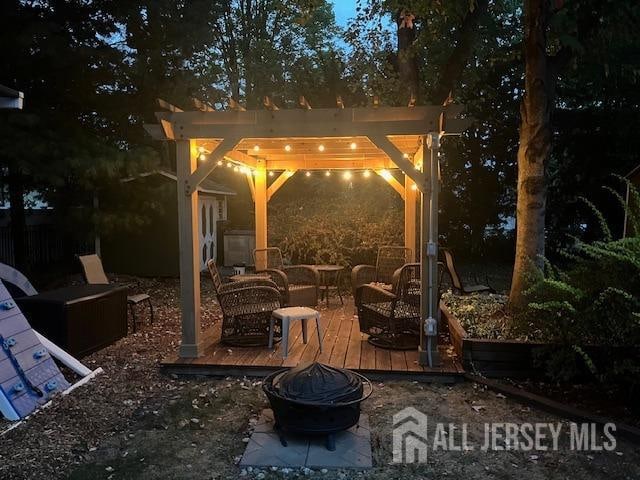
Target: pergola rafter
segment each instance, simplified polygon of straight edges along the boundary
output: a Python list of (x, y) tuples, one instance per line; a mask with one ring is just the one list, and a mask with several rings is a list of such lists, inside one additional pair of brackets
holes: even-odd
[[(159, 125), (145, 125), (146, 131), (156, 139), (175, 141), (177, 150), (178, 204), (180, 239), (182, 330), (181, 357), (196, 357), (201, 355), (205, 347), (200, 334), (199, 281), (197, 255), (197, 186), (219, 165), (226, 161), (235, 163), (246, 176), (255, 206), (256, 248), (267, 248), (267, 203), (296, 170), (353, 170), (358, 169), (375, 171), (400, 194), (405, 203), (405, 245), (416, 251), (416, 213), (418, 194), (421, 200), (419, 257), (422, 263), (421, 273), (422, 283), (421, 311), (424, 326), (421, 344), (421, 363), (438, 364), (438, 355), (434, 339), (437, 328), (437, 266), (438, 154), (440, 139), (443, 135), (459, 134), (471, 124), (471, 119), (459, 117), (464, 108), (458, 105), (436, 106), (417, 106), (414, 99), (405, 107), (385, 107), (374, 101), (374, 108), (345, 108), (341, 98), (337, 97), (337, 108), (312, 109), (305, 97), (301, 96), (298, 103), (300, 108), (290, 110), (279, 109), (268, 96), (263, 101), (266, 110), (247, 111), (235, 100), (229, 98), (230, 110), (217, 111), (202, 102), (194, 102), (199, 111), (184, 111), (164, 101), (158, 102), (165, 111), (156, 113)], [(404, 185), (391, 173), (391, 169), (400, 169), (404, 175)], [(268, 173), (271, 169), (283, 172), (269, 183)]]

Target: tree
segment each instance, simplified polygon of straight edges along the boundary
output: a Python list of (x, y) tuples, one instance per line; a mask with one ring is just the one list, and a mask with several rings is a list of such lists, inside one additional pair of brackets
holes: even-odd
[(552, 140), (553, 134), (552, 115), (556, 105), (557, 88), (568, 65), (584, 53), (596, 55), (606, 52), (613, 40), (627, 43), (638, 40), (636, 28), (640, 10), (635, 2), (587, 1), (578, 2), (539, 0), (526, 0), (524, 6), (524, 33), (523, 48), (525, 63), (525, 92), (521, 102), (520, 140), (518, 154), (517, 214), (516, 252), (510, 298), (511, 306), (517, 308), (522, 306), (531, 268), (542, 270), (545, 253), (545, 228), (547, 193), (547, 167), (552, 154)]

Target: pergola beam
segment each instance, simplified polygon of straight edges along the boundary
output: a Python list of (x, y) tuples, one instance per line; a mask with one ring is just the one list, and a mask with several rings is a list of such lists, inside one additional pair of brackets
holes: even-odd
[[(265, 110), (243, 111), (187, 112), (157, 112), (157, 117), (171, 122), (179, 138), (224, 138), (232, 135), (244, 138), (347, 137), (377, 135), (423, 135), (425, 131), (438, 131), (440, 117), (444, 107), (434, 106), (416, 106), (412, 108), (400, 107), (315, 109), (311, 110)], [(448, 116), (447, 133), (461, 133), (454, 130), (456, 122)]]
[(328, 170), (337, 169), (348, 170), (353, 169), (357, 170), (362, 169), (380, 170), (383, 169), (392, 169), (399, 168), (389, 158), (383, 157), (379, 157), (374, 159), (352, 160), (329, 159), (323, 160), (318, 159), (310, 160), (266, 160), (267, 169), (272, 170)]
[(380, 150), (384, 151), (399, 168), (414, 181), (420, 190), (423, 191), (424, 177), (420, 171), (416, 170), (412, 162), (405, 158), (403, 153), (384, 135), (370, 135), (369, 138)]
[(247, 172), (245, 175), (249, 186), (251, 197), (253, 202), (255, 202), (255, 184), (253, 176), (251, 172)]
[(381, 170), (376, 170), (376, 173), (380, 176), (400, 195), (403, 200), (405, 200), (405, 193), (406, 193), (405, 189), (396, 179), (392, 174), (385, 169)]
[(185, 111), (176, 106), (160, 98), (157, 98), (157, 102), (160, 108), (167, 110), (171, 112), (178, 113), (184, 112)]
[(294, 175), (295, 170), (286, 170), (280, 174), (267, 189), (267, 203), (271, 199), (274, 194), (283, 186), (286, 181)]
[(191, 174), (186, 182), (186, 191), (189, 193), (193, 192), (208, 175), (216, 168), (218, 160), (222, 160), (233, 149), (240, 139), (237, 137), (229, 137), (223, 139), (210, 154), (205, 162), (201, 163), (195, 171)]

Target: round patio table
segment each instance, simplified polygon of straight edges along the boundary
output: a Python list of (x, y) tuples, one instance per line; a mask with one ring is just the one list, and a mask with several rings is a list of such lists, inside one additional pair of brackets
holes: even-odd
[(312, 265), (320, 273), (320, 281), (321, 301), (324, 297), (328, 308), (329, 305), (329, 290), (336, 290), (342, 305), (344, 304), (341, 292), (341, 275), (344, 267), (340, 265), (334, 265), (327, 264), (323, 265)]

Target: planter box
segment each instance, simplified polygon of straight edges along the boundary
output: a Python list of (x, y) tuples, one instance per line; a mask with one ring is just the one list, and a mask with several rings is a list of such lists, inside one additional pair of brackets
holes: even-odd
[(497, 378), (502, 377), (512, 377), (519, 378), (540, 376), (542, 372), (534, 364), (534, 351), (549, 344), (511, 340), (500, 340), (473, 338), (469, 336), (457, 319), (442, 302), (441, 307), (443, 320), (447, 322), (452, 344), (466, 371), (479, 373), (487, 377)]

